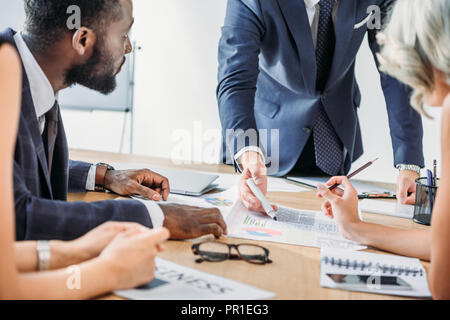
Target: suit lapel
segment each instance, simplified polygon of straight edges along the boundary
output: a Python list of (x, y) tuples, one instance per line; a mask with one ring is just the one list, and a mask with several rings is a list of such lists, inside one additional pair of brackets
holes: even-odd
[[(50, 177), (46, 155), (44, 146), (40, 132), (39, 125), (31, 94), (30, 86), (29, 81), (22, 61), (22, 88), (21, 115), (24, 118), (30, 133), (41, 168), (44, 174), (45, 179), (48, 190), (51, 198), (53, 198), (53, 194), (50, 181)], [(17, 48), (15, 45), (14, 36), (16, 32), (8, 28), (7, 35), (13, 45)]]
[(300, 60), (301, 69), (306, 89), (310, 94), (314, 94), (315, 90), (316, 76), (317, 70), (314, 45), (312, 37), (311, 27), (310, 27), (305, 5), (304, 0), (278, 0), (278, 2), (288, 27), (295, 42)]
[(341, 67), (347, 55), (347, 48), (349, 47), (354, 31), (354, 27), (356, 20), (356, 0), (341, 0), (339, 3), (338, 12), (338, 16), (335, 29), (336, 37), (336, 44), (332, 66), (329, 78), (326, 87), (330, 86), (342, 73)]
[(51, 185), (50, 180), (50, 175), (48, 169), (48, 165), (45, 153), (45, 150), (40, 132), (36, 112), (35, 112), (27, 77), (24, 70), (23, 78), (22, 101), (22, 109), (21, 111), (30, 132), (31, 138), (33, 142), (37, 156), (43, 172), (49, 192), (52, 198), (53, 198)]

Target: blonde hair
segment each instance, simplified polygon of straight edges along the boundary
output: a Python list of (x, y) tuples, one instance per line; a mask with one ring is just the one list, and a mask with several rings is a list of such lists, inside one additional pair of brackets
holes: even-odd
[(398, 0), (391, 14), (390, 21), (386, 28), (376, 36), (381, 47), (381, 52), (377, 55), (380, 63), (380, 70), (408, 85), (413, 89), (411, 104), (416, 110), (428, 116), (424, 108), (425, 102), (434, 90), (435, 82), (434, 69), (440, 70), (444, 75), (446, 80), (450, 85), (450, 0)]

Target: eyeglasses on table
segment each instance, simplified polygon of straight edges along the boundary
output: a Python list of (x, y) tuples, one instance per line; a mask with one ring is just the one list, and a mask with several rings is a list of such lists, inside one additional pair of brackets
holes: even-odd
[[(269, 258), (269, 250), (261, 246), (250, 244), (230, 244), (214, 241), (207, 241), (192, 245), (192, 250), (194, 254), (201, 257), (195, 261), (198, 263), (205, 261), (214, 262), (219, 262), (227, 260), (242, 260), (254, 264), (260, 264), (273, 263)], [(235, 249), (236, 253), (232, 253), (232, 249)]]

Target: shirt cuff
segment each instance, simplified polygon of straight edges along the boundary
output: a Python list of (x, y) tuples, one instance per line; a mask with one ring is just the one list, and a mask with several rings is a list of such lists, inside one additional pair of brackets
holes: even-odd
[(89, 170), (86, 183), (86, 190), (89, 191), (95, 191), (95, 182), (96, 170), (96, 166), (94, 165), (92, 165)]
[(137, 198), (133, 198), (139, 201), (146, 206), (149, 215), (152, 222), (153, 228), (160, 228), (163, 226), (164, 220), (164, 214), (157, 202), (149, 200), (144, 200)]
[(235, 154), (234, 159), (240, 172), (242, 173), (243, 170), (240, 163), (239, 164), (238, 160), (242, 155), (243, 154), (248, 151), (258, 152), (260, 155), (262, 159), (263, 163), (265, 163), (265, 157), (262, 151), (259, 147), (255, 146), (250, 146), (242, 148), (239, 152), (238, 152)]

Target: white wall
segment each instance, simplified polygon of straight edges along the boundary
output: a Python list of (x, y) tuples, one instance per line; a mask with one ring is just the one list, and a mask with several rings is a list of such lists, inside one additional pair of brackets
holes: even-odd
[[(142, 48), (137, 57), (135, 101), (135, 134), (134, 153), (156, 156), (167, 157), (174, 155), (178, 158), (216, 162), (219, 157), (220, 139), (220, 126), (215, 91), (217, 83), (217, 46), (225, 14), (226, 0), (170, 0), (162, 1), (134, 0), (135, 23), (132, 37)], [(64, 115), (69, 141), (73, 147), (118, 151), (121, 132), (122, 119), (120, 115), (95, 112), (88, 115), (73, 111), (65, 111)], [(112, 137), (105, 144), (88, 136), (98, 134)], [(207, 157), (202, 156), (203, 151), (212, 150)], [(97, 128), (90, 128), (97, 123)], [(189, 139), (194, 143), (188, 145)], [(80, 119), (87, 119), (84, 123)]]
[[(134, 153), (162, 157), (174, 156), (195, 161), (203, 159), (209, 161), (218, 159), (220, 144), (220, 125), (215, 94), (217, 79), (217, 45), (220, 35), (220, 28), (224, 20), (226, 0), (134, 0), (136, 21), (133, 30), (133, 38), (143, 47), (137, 57), (137, 61), (135, 101), (136, 105)], [(362, 158), (354, 164), (354, 168), (377, 157), (381, 157), (375, 166), (360, 174), (358, 178), (382, 181), (395, 181), (396, 171), (393, 167), (393, 159), (385, 103), (379, 83), (379, 77), (366, 41), (365, 40), (357, 59), (357, 74), (363, 97), (359, 112), (363, 134), (365, 153)], [(63, 115), (70, 146), (76, 148), (111, 151), (118, 151), (122, 131), (123, 115), (114, 113), (102, 112), (85, 113), (65, 110)], [(426, 163), (429, 167), (433, 159), (440, 159), (440, 126), (439, 111), (433, 110), (437, 120), (424, 122)]]
[[(362, 103), (359, 112), (365, 152), (361, 158), (353, 164), (352, 171), (365, 163), (378, 157), (380, 158), (375, 165), (358, 175), (358, 178), (377, 181), (396, 182), (397, 170), (393, 168), (393, 157), (392, 146), (389, 131), (388, 118), (383, 93), (380, 85), (378, 72), (366, 38), (357, 57), (356, 73), (362, 95)], [(433, 159), (440, 159), (440, 110), (436, 108), (429, 108), (429, 113), (436, 119), (432, 120), (423, 117), (424, 133), (424, 145), (425, 165), (431, 168)]]

